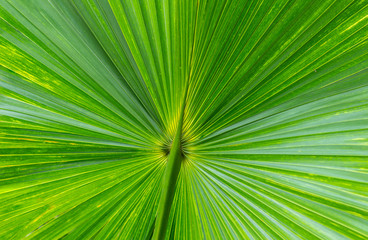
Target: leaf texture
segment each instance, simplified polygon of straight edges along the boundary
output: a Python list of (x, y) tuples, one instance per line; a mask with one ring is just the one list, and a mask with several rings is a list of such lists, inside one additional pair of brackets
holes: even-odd
[(246, 1), (92, 0), (1, 0), (0, 5), (0, 239), (150, 239), (154, 229), (163, 178), (170, 148), (180, 116), (181, 100), (188, 85), (183, 124), (182, 150), (185, 156), (181, 166), (165, 239), (368, 239), (368, 1), (298, 0)]

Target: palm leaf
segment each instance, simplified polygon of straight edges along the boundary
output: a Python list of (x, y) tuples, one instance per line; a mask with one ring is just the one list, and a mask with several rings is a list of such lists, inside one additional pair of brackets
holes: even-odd
[(2, 0), (0, 7), (0, 239), (193, 239), (368, 239), (368, 231), (368, 5), (368, 1), (300, 1), (296, 0), (254, 1), (143, 1), (93, 0)]

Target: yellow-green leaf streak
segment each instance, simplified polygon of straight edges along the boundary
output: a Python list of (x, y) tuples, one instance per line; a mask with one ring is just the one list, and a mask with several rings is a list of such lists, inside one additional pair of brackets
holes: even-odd
[(156, 240), (160, 240), (165, 238), (166, 231), (170, 212), (171, 207), (175, 192), (177, 178), (180, 171), (181, 163), (183, 156), (181, 143), (183, 123), (184, 113), (185, 108), (186, 90), (181, 107), (180, 115), (174, 140), (173, 140), (170, 151), (167, 164), (165, 173), (162, 184), (162, 188), (161, 197), (158, 208), (154, 233), (152, 239)]

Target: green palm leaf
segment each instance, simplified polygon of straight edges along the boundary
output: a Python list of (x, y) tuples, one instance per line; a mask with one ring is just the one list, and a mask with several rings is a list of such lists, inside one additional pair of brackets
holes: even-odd
[(368, 1), (305, 1), (297, 0), (253, 1), (65, 0), (1, 0), (0, 5), (0, 239), (305, 239), (368, 239)]

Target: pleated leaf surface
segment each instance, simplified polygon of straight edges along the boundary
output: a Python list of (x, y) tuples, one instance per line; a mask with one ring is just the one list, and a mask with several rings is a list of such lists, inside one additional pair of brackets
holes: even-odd
[(368, 239), (368, 2), (364, 0), (310, 0), (234, 1), (218, 0), (0, 0), (0, 239), (150, 239), (154, 228), (165, 168), (180, 115), (181, 100), (187, 90), (183, 125), (182, 150), (185, 156), (182, 162), (165, 239)]

